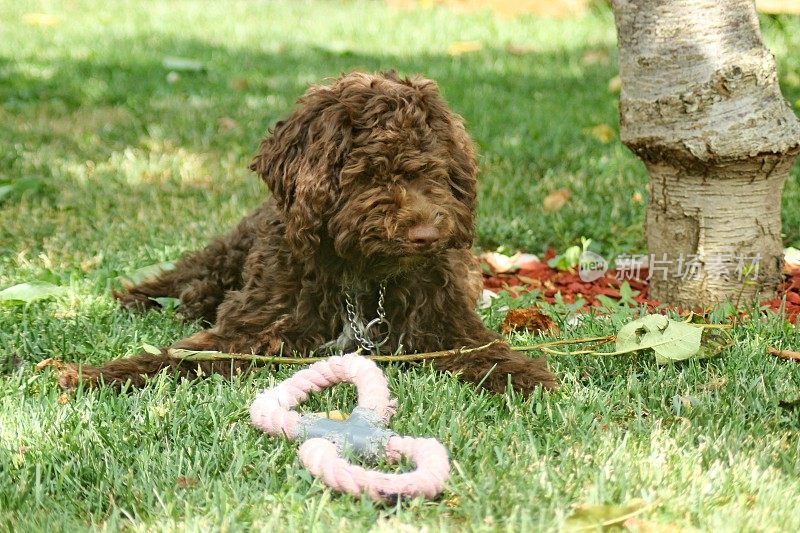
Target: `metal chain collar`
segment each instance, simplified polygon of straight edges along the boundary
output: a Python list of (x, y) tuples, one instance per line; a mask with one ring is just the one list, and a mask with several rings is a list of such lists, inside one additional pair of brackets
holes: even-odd
[[(345, 306), (348, 322), (355, 338), (361, 348), (373, 354), (379, 353), (382, 346), (389, 340), (390, 334), (390, 324), (386, 318), (384, 303), (386, 287), (386, 282), (382, 281), (379, 286), (377, 310), (377, 317), (371, 320), (365, 326), (359, 308), (353, 303), (353, 299), (349, 292), (345, 292)], [(370, 331), (373, 327), (379, 327), (384, 325), (386, 329), (385, 337), (379, 341), (372, 338)]]

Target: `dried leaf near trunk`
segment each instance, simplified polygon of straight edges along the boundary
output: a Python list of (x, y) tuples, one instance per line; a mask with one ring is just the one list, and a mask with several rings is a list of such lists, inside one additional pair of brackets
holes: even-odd
[(543, 313), (533, 306), (528, 308), (519, 308), (509, 310), (502, 324), (501, 329), (503, 333), (508, 334), (519, 331), (534, 333), (558, 334), (559, 330), (558, 326), (553, 319)]

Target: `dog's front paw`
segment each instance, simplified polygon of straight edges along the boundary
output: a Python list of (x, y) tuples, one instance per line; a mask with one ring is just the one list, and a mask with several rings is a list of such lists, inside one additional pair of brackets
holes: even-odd
[(527, 396), (534, 392), (536, 388), (541, 386), (544, 390), (553, 391), (558, 389), (559, 385), (556, 377), (546, 367), (544, 361), (539, 365), (531, 365), (531, 368), (523, 371), (517, 370), (511, 374), (511, 384), (515, 391), (519, 392)]
[(556, 390), (559, 386), (557, 379), (547, 368), (545, 359), (532, 359), (519, 357), (503, 363), (497, 364), (486, 377), (483, 383), (484, 387), (498, 394), (504, 393), (510, 382), (511, 387), (518, 393), (528, 396), (541, 386), (545, 390)]

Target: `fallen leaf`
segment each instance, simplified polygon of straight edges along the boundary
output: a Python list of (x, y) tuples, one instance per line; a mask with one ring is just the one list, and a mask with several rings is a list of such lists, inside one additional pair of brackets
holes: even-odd
[(48, 367), (52, 367), (59, 371), (65, 368), (65, 364), (61, 361), (53, 358), (47, 358), (37, 363), (35, 367), (35, 371), (39, 372)]
[(652, 348), (656, 355), (656, 363), (661, 364), (693, 358), (704, 358), (716, 355), (731, 344), (730, 337), (725, 330), (718, 328), (711, 328), (696, 324), (676, 321), (660, 314), (652, 314), (631, 322), (622, 327), (617, 334), (616, 347), (616, 354), (627, 353)]
[(604, 63), (608, 62), (609, 58), (609, 54), (607, 50), (604, 49), (588, 50), (583, 54), (581, 58), (581, 62), (585, 65), (591, 65), (599, 63)]
[(684, 410), (688, 410), (699, 405), (700, 405), (700, 401), (696, 398), (692, 396), (679, 395), (675, 395), (672, 399), (672, 403), (673, 409), (677, 416), (681, 416), (681, 414)]
[(204, 64), (198, 61), (191, 59), (179, 57), (168, 56), (163, 58), (162, 65), (165, 69), (176, 72), (201, 72), (207, 70)]
[(656, 314), (647, 316), (629, 323), (621, 328), (617, 334), (616, 351), (626, 353), (650, 348), (654, 349), (658, 348), (661, 352), (667, 354), (674, 360), (686, 359), (699, 352), (702, 335), (702, 328), (689, 324), (672, 320), (665, 316)]
[(700, 350), (697, 355), (697, 358), (708, 358), (716, 356), (726, 348), (732, 345), (732, 339), (730, 335), (726, 330), (717, 328), (703, 328)]
[(448, 53), (452, 56), (456, 56), (481, 50), (483, 46), (480, 41), (459, 41), (451, 44), (448, 48)]
[(60, 19), (54, 15), (42, 13), (27, 13), (22, 16), (23, 23), (33, 26), (46, 27), (52, 27), (57, 25), (60, 23)]
[(784, 251), (784, 258), (787, 265), (794, 266), (800, 266), (800, 252), (797, 248), (791, 247), (787, 247)]
[(537, 268), (541, 263), (540, 259), (536, 255), (527, 253), (516, 253), (512, 258), (515, 265), (519, 267), (519, 269), (526, 269), (528, 270)]
[(32, 302), (38, 300), (49, 299), (64, 294), (68, 289), (44, 282), (35, 281), (15, 285), (0, 291), (0, 303), (11, 305), (20, 305)]
[(560, 188), (548, 194), (543, 201), (543, 207), (546, 212), (556, 212), (562, 209), (571, 197), (571, 191), (566, 188)]
[(558, 326), (552, 318), (542, 313), (535, 307), (510, 309), (507, 314), (501, 326), (503, 333), (508, 334), (518, 331), (526, 331), (530, 333), (536, 333), (540, 332), (547, 333), (558, 334), (559, 330)]
[(162, 308), (167, 309), (177, 309), (181, 304), (180, 299), (172, 297), (151, 297), (150, 299), (154, 301), (159, 304)]
[(158, 348), (152, 345), (147, 343), (143, 343), (142, 346), (143, 350), (148, 353), (154, 355), (161, 355), (161, 350)]
[(185, 476), (179, 476), (176, 481), (178, 487), (183, 488), (190, 488), (195, 487), (198, 483), (197, 479)]
[(136, 285), (147, 279), (155, 276), (163, 272), (171, 270), (175, 268), (175, 264), (172, 262), (162, 262), (145, 266), (138, 269), (132, 273), (125, 276), (121, 276), (122, 280), (132, 285)]
[(583, 251), (581, 247), (576, 245), (568, 248), (565, 252), (550, 259), (547, 264), (552, 268), (561, 271), (571, 270), (579, 264), (581, 255)]
[(637, 191), (638, 192), (634, 192), (631, 198), (632, 202), (637, 203), (642, 203), (643, 199), (643, 198), (642, 194)]
[(621, 79), (618, 75), (609, 80), (607, 87), (609, 92), (616, 93), (620, 92), (622, 84)]
[(728, 383), (728, 379), (724, 377), (717, 377), (704, 384), (699, 385), (699, 390), (706, 392), (720, 390)]
[(97, 266), (102, 262), (104, 258), (103, 254), (97, 254), (91, 258), (85, 259), (80, 263), (80, 267), (83, 272), (87, 273)]
[(502, 273), (509, 272), (516, 269), (513, 259), (509, 256), (496, 252), (486, 252), (480, 256), (480, 259), (487, 264), (488, 264), (492, 272), (497, 273)]
[(64, 405), (69, 402), (69, 397), (67, 394), (63, 393), (58, 397), (57, 402), (60, 405)]
[(488, 266), (490, 271), (494, 273), (500, 273), (513, 272), (524, 268), (528, 269), (535, 268), (541, 262), (536, 255), (524, 253), (517, 253), (512, 256), (508, 256), (498, 252), (487, 252), (482, 254), (479, 258), (482, 263)]
[(250, 84), (248, 79), (244, 78), (233, 78), (229, 83), (230, 88), (237, 91), (243, 91), (249, 88)]
[(614, 130), (607, 124), (600, 124), (593, 127), (589, 130), (592, 136), (599, 141), (605, 144), (609, 143), (614, 137)]
[(605, 528), (619, 525), (650, 507), (642, 499), (635, 499), (625, 504), (619, 505), (598, 505), (578, 504), (573, 506), (574, 512), (567, 518), (561, 531), (566, 532), (591, 531), (601, 531)]
[(483, 289), (479, 298), (478, 303), (478, 308), (483, 309), (490, 308), (492, 303), (492, 299), (497, 298), (498, 294), (495, 292), (488, 289)]
[(514, 55), (525, 55), (531, 53), (533, 53), (537, 50), (533, 47), (524, 45), (518, 45), (511, 43), (509, 43), (506, 48), (508, 52)]
[(238, 122), (230, 117), (222, 117), (217, 120), (218, 127), (220, 131), (228, 131), (234, 129), (238, 127)]
[(451, 496), (445, 500), (445, 505), (450, 508), (457, 508), (461, 505), (461, 501), (458, 495), (453, 495)]

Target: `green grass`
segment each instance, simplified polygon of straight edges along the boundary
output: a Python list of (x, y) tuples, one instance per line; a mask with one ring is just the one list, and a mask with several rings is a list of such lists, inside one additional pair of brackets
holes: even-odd
[[(604, 254), (642, 251), (646, 182), (644, 168), (614, 139), (605, 144), (589, 133), (595, 125), (617, 125), (616, 95), (606, 88), (617, 72), (613, 19), (605, 10), (567, 21), (495, 18), (489, 12), (458, 16), (443, 10), (392, 12), (377, 2), (48, 2), (0, 1), (0, 184), (26, 181), (34, 186), (0, 203), (0, 288), (24, 281), (45, 280), (70, 288), (68, 297), (23, 307), (0, 307), (0, 530), (156, 529), (357, 530), (428, 526), (433, 530), (546, 530), (558, 528), (576, 503), (618, 504), (636, 498), (658, 502), (642, 516), (657, 522), (711, 530), (800, 530), (799, 411), (778, 404), (800, 398), (800, 369), (764, 355), (764, 345), (800, 346), (798, 332), (775, 316), (757, 317), (735, 329), (736, 345), (714, 360), (659, 367), (648, 357), (559, 357), (551, 360), (564, 385), (559, 392), (528, 400), (488, 395), (425, 368), (387, 367), (391, 388), (400, 401), (394, 428), (401, 433), (437, 436), (449, 448), (455, 467), (442, 500), (385, 506), (329, 492), (299, 467), (294, 444), (263, 436), (250, 425), (245, 410), (257, 391), (290, 373), (255, 373), (229, 383), (215, 378), (190, 386), (162, 376), (146, 389), (117, 397), (107, 391), (77, 392), (62, 404), (52, 375), (33, 373), (32, 364), (47, 357), (95, 363), (137, 352), (143, 343), (166, 344), (198, 328), (165, 312), (134, 315), (118, 311), (108, 294), (117, 277), (199, 246), (262, 201), (263, 189), (245, 167), (266, 129), (289, 110), (307, 85), (352, 69), (394, 69), (437, 79), (447, 100), (464, 118), (481, 151), (480, 248), (562, 249), (587, 235)], [(800, 24), (795, 18), (764, 19), (766, 40), (778, 59), (784, 91), (791, 103), (800, 98)], [(800, 242), (800, 189), (796, 167), (783, 199), (785, 244)], [(626, 315), (590, 319), (562, 336), (613, 334)], [(168, 83), (164, 56), (188, 57), (205, 63), (205, 73), (181, 72), (178, 82)], [(343, 387), (310, 402), (308, 409), (350, 406), (354, 392)], [(569, 187), (573, 198), (559, 213), (542, 213), (543, 197), (559, 187)], [(481, 41), (482, 50), (451, 58), (447, 47), (455, 41)], [(55, 27), (24, 24), (23, 14), (40, 11), (58, 16)], [(502, 316), (496, 305), (485, 318), (495, 328)], [(236, 121), (232, 129), (220, 125), (223, 117)], [(630, 200), (636, 191), (645, 197), (641, 204)]]

